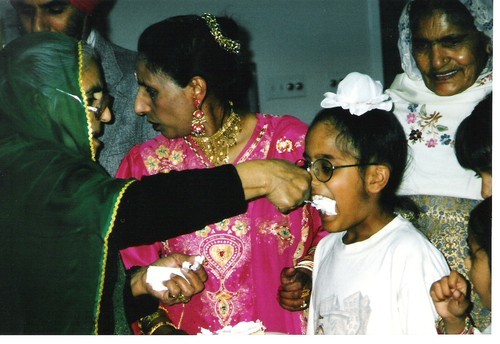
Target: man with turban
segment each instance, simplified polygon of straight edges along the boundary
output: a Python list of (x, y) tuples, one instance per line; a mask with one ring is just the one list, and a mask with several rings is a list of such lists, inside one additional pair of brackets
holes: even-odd
[(115, 123), (106, 127), (104, 134), (100, 139), (105, 145), (100, 153), (99, 162), (107, 170), (110, 175), (114, 176), (122, 158), (135, 145), (146, 141), (158, 135), (147, 122), (146, 118), (135, 114), (134, 107), (138, 86), (134, 76), (135, 68), (136, 53), (113, 44), (101, 36), (93, 27), (96, 10), (106, 0), (9, 0), (19, 16), (22, 32), (26, 33), (47, 31), (60, 32), (90, 44), (100, 57), (109, 94), (114, 98), (112, 109)]

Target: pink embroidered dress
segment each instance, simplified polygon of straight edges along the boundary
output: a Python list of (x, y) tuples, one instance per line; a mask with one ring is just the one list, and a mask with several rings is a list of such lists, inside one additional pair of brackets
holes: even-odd
[[(198, 334), (202, 327), (214, 332), (228, 325), (234, 325), (242, 321), (262, 321), (268, 332), (275, 332), (291, 334), (304, 334), (306, 326), (303, 312), (291, 312), (284, 309), (278, 304), (278, 289), (280, 285), (280, 274), (283, 268), (293, 266), (319, 239), (318, 231), (320, 220), (316, 211), (308, 207), (299, 208), (287, 215), (281, 214), (266, 198), (250, 201), (247, 213), (207, 226), (193, 233), (151, 245), (129, 248), (121, 252), (123, 261), (127, 269), (133, 266), (142, 266), (150, 264), (160, 256), (176, 252), (206, 256), (205, 268), (209, 277), (203, 292), (193, 297), (190, 302), (167, 307), (173, 323), (190, 334)], [(161, 135), (145, 143), (134, 147), (124, 159), (116, 176), (123, 178), (147, 176), (177, 170), (208, 168), (212, 166), (201, 150), (188, 138), (168, 139)], [(303, 157), (305, 135), (307, 131), (307, 125), (292, 116), (279, 117), (265, 114), (257, 114), (258, 122), (252, 136), (235, 163), (258, 159), (284, 159), (293, 162)]]

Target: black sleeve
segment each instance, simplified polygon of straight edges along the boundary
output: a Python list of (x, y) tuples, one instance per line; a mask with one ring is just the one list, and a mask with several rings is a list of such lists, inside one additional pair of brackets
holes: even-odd
[(135, 297), (132, 295), (131, 284), (131, 277), (141, 268), (139, 267), (132, 267), (125, 272), (126, 276), (124, 286), (124, 305), (126, 318), (129, 324), (131, 324), (143, 317), (154, 312), (158, 309), (159, 300), (148, 294)]
[(177, 171), (145, 177), (141, 180), (130, 185), (124, 194), (120, 204), (115, 222), (114, 234), (120, 248), (150, 243), (175, 237), (201, 229), (205, 226), (242, 213), (248, 210), (241, 181), (235, 167), (231, 165), (224, 165), (217, 168)]

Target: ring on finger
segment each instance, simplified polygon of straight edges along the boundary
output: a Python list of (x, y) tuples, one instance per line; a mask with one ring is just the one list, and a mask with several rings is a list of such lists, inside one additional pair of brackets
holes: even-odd
[(190, 297), (187, 297), (181, 293), (179, 293), (178, 298), (179, 301), (185, 303), (189, 302), (190, 301)]

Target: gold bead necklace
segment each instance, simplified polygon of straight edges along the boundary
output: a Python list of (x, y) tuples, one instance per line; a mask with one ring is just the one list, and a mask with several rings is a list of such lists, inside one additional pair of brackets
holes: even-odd
[(220, 129), (213, 135), (209, 137), (198, 137), (191, 136), (191, 138), (196, 145), (200, 148), (209, 160), (214, 166), (220, 166), (229, 162), (229, 149), (237, 144), (237, 137), (241, 131), (241, 117), (231, 109), (231, 113)]

